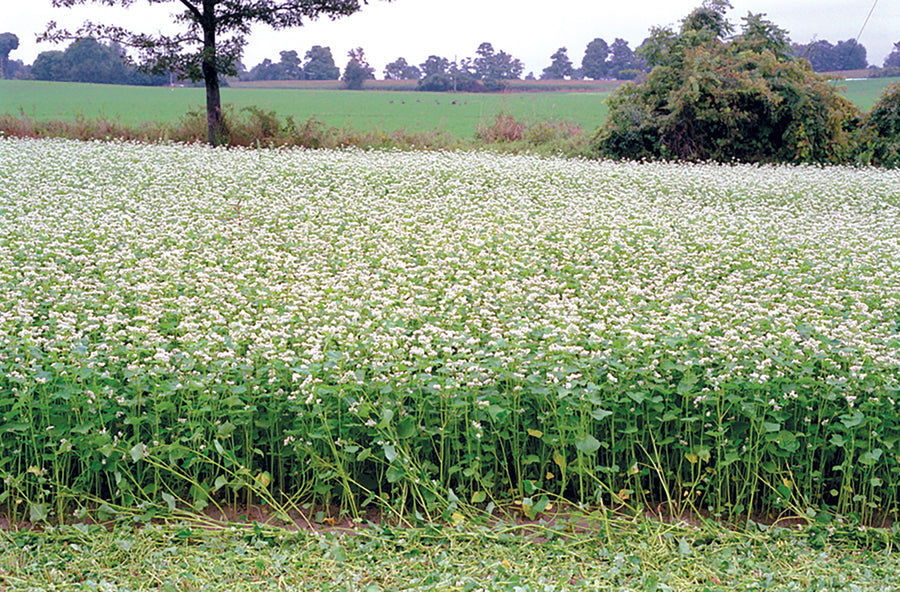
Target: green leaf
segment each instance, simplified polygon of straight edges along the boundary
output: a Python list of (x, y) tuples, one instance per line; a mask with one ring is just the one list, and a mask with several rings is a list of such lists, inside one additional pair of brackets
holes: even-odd
[(397, 433), (399, 438), (404, 439), (408, 438), (415, 434), (416, 430), (416, 421), (411, 417), (406, 417), (397, 424)]
[(134, 462), (136, 462), (146, 456), (146, 448), (142, 443), (138, 443), (130, 449), (130, 455)]
[(766, 433), (772, 433), (777, 432), (781, 430), (781, 424), (773, 422), (763, 422), (763, 428)]
[(388, 462), (392, 462), (396, 459), (398, 455), (395, 446), (388, 444), (383, 445), (383, 449), (385, 456)]
[(546, 494), (541, 496), (538, 500), (533, 506), (534, 511), (537, 513), (542, 513), (548, 508), (549, 504), (549, 499)]
[(607, 417), (613, 415), (613, 412), (600, 408), (596, 408), (590, 412), (591, 416), (597, 420), (601, 421)]
[(846, 428), (852, 428), (861, 425), (865, 420), (865, 416), (861, 413), (857, 412), (851, 415), (849, 414), (841, 415), (841, 421)]
[(236, 427), (234, 424), (229, 421), (225, 421), (225, 422), (219, 425), (217, 429), (217, 437), (222, 438), (227, 438), (235, 431)]
[(382, 411), (381, 420), (376, 426), (377, 429), (386, 429), (390, 423), (394, 416), (394, 412), (389, 409), (383, 409)]
[(679, 554), (683, 556), (687, 556), (691, 555), (693, 551), (691, 545), (687, 542), (685, 538), (681, 537), (678, 542), (679, 550)]
[(476, 491), (473, 495), (471, 499), (471, 503), (474, 504), (482, 503), (486, 500), (486, 496), (485, 492), (480, 491)]
[(30, 522), (39, 522), (45, 520), (48, 516), (48, 509), (46, 504), (34, 503), (29, 503), (29, 518)]
[(871, 466), (877, 463), (883, 453), (882, 449), (877, 448), (865, 453), (860, 456), (859, 461), (862, 465)]
[(170, 513), (175, 511), (175, 496), (170, 493), (162, 493), (163, 500), (169, 508)]
[(389, 483), (396, 483), (404, 474), (403, 469), (394, 465), (390, 465), (385, 474), (386, 478)]
[(586, 435), (576, 439), (575, 444), (577, 449), (584, 454), (591, 454), (597, 451), (601, 446), (599, 441), (591, 435)]
[(506, 413), (506, 409), (500, 406), (495, 404), (491, 404), (488, 408), (488, 412), (492, 420), (496, 422), (499, 416)]

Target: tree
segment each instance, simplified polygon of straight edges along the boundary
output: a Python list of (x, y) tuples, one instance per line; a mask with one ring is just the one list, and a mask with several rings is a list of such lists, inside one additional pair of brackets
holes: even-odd
[(596, 38), (587, 45), (584, 56), (582, 60), (581, 71), (583, 77), (598, 80), (606, 77), (608, 73), (606, 61), (609, 55), (609, 47), (605, 40), (600, 38)]
[(573, 66), (571, 61), (567, 55), (567, 48), (561, 46), (551, 57), (551, 64), (542, 71), (541, 79), (563, 79), (572, 76), (573, 70)]
[(900, 68), (900, 42), (895, 43), (892, 51), (885, 59), (883, 63), (883, 68)]
[(13, 33), (6, 32), (4, 33), (0, 33), (0, 78), (6, 79), (10, 77), (9, 68), (9, 53), (19, 47), (19, 38)]
[(838, 71), (864, 69), (868, 67), (867, 56), (867, 51), (865, 47), (854, 39), (846, 39), (848, 40), (838, 42), (834, 49), (836, 60), (839, 66)]
[(422, 76), (419, 68), (408, 64), (405, 58), (401, 57), (385, 66), (384, 75), (385, 80), (417, 80)]
[(68, 69), (63, 51), (54, 50), (40, 53), (35, 60), (32, 66), (31, 71), (32, 76), (37, 80), (52, 81), (63, 81), (68, 79)]
[(449, 73), (450, 62), (448, 59), (434, 55), (430, 55), (425, 62), (419, 65), (423, 78), (434, 74), (445, 74)]
[(305, 77), (301, 66), (300, 59), (297, 52), (293, 50), (280, 52), (280, 60), (282, 79), (285, 80), (301, 80)]
[[(700, 19), (696, 11), (683, 21), (679, 34), (667, 29), (655, 29), (642, 47), (643, 56), (654, 68), (642, 83), (622, 85), (608, 101), (609, 115), (592, 142), (601, 156), (636, 159), (653, 158), (726, 161), (844, 163), (853, 158), (856, 148), (852, 131), (862, 115), (826, 78), (815, 73), (806, 61), (796, 59), (781, 50), (787, 34), (759, 16), (748, 17), (740, 34), (726, 42), (730, 25), (706, 13)], [(723, 14), (727, 3), (706, 3)]]
[(822, 72), (862, 69), (867, 67), (866, 48), (853, 39), (849, 39), (839, 42), (835, 45), (826, 40), (813, 41), (805, 45), (792, 45), (792, 52), (797, 56), (808, 60), (815, 71)]
[(356, 48), (348, 53), (350, 59), (344, 71), (343, 80), (347, 88), (353, 90), (360, 90), (365, 80), (370, 79), (374, 79), (374, 70), (368, 63), (366, 59), (362, 48)]
[(136, 71), (125, 63), (123, 49), (115, 43), (105, 45), (92, 38), (86, 38), (72, 42), (63, 52), (55, 51), (40, 53), (34, 63), (31, 74), (35, 79), (41, 80), (64, 81), (110, 84), (154, 85), (166, 84), (166, 78)]
[(620, 38), (616, 38), (610, 47), (610, 57), (607, 63), (607, 70), (610, 75), (618, 79), (622, 79), (623, 73), (627, 70), (639, 70), (643, 67), (634, 52), (629, 46), (627, 41)]
[(331, 47), (315, 45), (305, 54), (305, 62), (303, 68), (303, 73), (306, 80), (336, 80), (340, 78), (340, 70), (335, 64), (330, 48)]
[(120, 84), (124, 82), (126, 77), (126, 69), (120, 52), (121, 48), (106, 46), (91, 38), (77, 40), (65, 50), (64, 54), (68, 71), (67, 79), (72, 81), (79, 82), (113, 84)]
[[(219, 75), (236, 75), (235, 66), (240, 57), (252, 25), (259, 23), (278, 29), (302, 26), (306, 20), (324, 15), (335, 18), (352, 14), (360, 10), (367, 0), (147, 0), (149, 4), (173, 3), (185, 9), (174, 17), (174, 22), (184, 26), (184, 32), (170, 36), (161, 34), (155, 35), (132, 32), (118, 26), (86, 22), (75, 34), (58, 28), (54, 22), (49, 23), (42, 39), (54, 41), (90, 37), (114, 41), (137, 51), (143, 68), (156, 73), (171, 71), (183, 72), (186, 77), (193, 81), (203, 80), (206, 88), (206, 103), (208, 142), (215, 146), (226, 140), (227, 130), (221, 108)], [(53, 7), (66, 7), (94, 3), (127, 8), (136, 0), (52, 0)]]

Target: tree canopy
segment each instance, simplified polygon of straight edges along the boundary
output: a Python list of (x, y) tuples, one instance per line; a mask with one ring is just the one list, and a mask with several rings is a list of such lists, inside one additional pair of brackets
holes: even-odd
[(349, 60), (345, 68), (342, 79), (348, 89), (355, 90), (360, 90), (365, 80), (374, 79), (374, 70), (368, 63), (362, 48), (355, 48), (348, 53)]
[(575, 70), (571, 61), (568, 56), (566, 47), (560, 47), (551, 57), (551, 64), (542, 71), (541, 79), (548, 79), (559, 80), (573, 77)]
[(9, 78), (9, 53), (19, 47), (19, 38), (14, 34), (9, 32), (0, 33), (0, 78)]
[[(206, 86), (207, 106), (208, 140), (210, 144), (218, 144), (226, 138), (227, 130), (222, 112), (219, 85), (219, 74), (233, 75), (252, 26), (262, 24), (278, 29), (302, 26), (307, 21), (323, 16), (335, 18), (352, 14), (360, 10), (367, 0), (146, 0), (151, 4), (174, 4), (184, 10), (173, 16), (173, 21), (182, 26), (182, 32), (173, 35), (151, 34), (131, 31), (116, 25), (88, 22), (75, 32), (60, 29), (52, 21), (42, 37), (48, 40), (59, 40), (91, 37), (112, 41), (137, 51), (137, 62), (147, 71), (158, 72), (175, 71), (194, 81), (203, 80)], [(53, 7), (66, 7), (94, 3), (127, 8), (137, 0), (52, 0)]]
[(401, 57), (386, 66), (384, 70), (384, 78), (387, 80), (418, 80), (421, 76), (421, 72), (418, 67), (408, 64), (405, 58)]
[(31, 76), (38, 80), (111, 84), (149, 85), (164, 85), (168, 79), (161, 75), (153, 75), (137, 71), (124, 61), (122, 48), (115, 43), (103, 44), (92, 38), (85, 38), (73, 42), (63, 51), (51, 51), (39, 53), (31, 69)]

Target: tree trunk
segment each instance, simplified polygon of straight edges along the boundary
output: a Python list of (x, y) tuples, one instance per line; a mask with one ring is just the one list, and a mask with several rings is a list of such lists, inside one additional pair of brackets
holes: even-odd
[(203, 0), (203, 9), (202, 27), (204, 35), (204, 45), (201, 66), (206, 88), (206, 104), (208, 131), (208, 143), (214, 147), (227, 142), (227, 130), (221, 108), (220, 90), (218, 76), (216, 48), (216, 26), (213, 0)]

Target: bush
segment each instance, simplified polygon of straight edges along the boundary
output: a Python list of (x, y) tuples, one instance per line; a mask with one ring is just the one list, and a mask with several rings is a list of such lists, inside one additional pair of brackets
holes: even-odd
[(875, 107), (868, 113), (863, 121), (860, 134), (860, 161), (865, 164), (873, 164), (881, 166), (894, 167), (900, 166), (900, 83), (892, 85), (885, 89)]
[(745, 32), (726, 43), (719, 38), (724, 27), (713, 30), (688, 28), (694, 21), (685, 20), (680, 35), (667, 30), (657, 31), (644, 47), (650, 63), (656, 66), (643, 82), (623, 85), (609, 100), (609, 117), (592, 141), (597, 156), (636, 159), (662, 159), (764, 162), (844, 163), (854, 159), (854, 130), (862, 117), (857, 108), (805, 62), (792, 59), (783, 49), (783, 34), (773, 25), (751, 14)]

